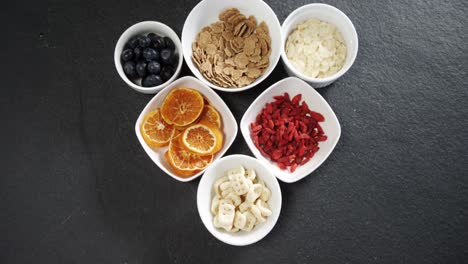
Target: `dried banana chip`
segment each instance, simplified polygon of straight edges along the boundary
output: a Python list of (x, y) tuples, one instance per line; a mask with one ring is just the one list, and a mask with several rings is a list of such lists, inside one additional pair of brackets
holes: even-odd
[[(271, 193), (263, 180), (257, 176), (255, 170), (239, 166), (225, 171), (225, 176), (219, 179), (214, 183), (213, 187), (219, 194), (215, 194), (212, 200), (211, 207), (211, 211), (214, 216), (213, 221), (214, 226), (218, 228), (222, 228), (228, 232), (249, 231), (253, 229), (256, 225), (265, 222), (272, 213), (268, 203)], [(225, 79), (224, 74), (219, 74), (213, 80), (217, 82)], [(232, 72), (238, 72), (239, 70), (230, 67), (228, 71), (232, 76)], [(246, 75), (240, 78), (248, 78)]]

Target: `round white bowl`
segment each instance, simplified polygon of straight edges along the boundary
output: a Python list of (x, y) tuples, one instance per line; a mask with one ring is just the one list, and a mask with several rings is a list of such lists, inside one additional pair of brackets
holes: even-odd
[[(183, 61), (182, 47), (180, 39), (172, 29), (166, 25), (162, 23), (154, 21), (145, 21), (136, 24), (130, 27), (122, 34), (117, 42), (114, 53), (114, 61), (116, 69), (120, 76), (130, 87), (139, 92), (147, 94), (153, 94), (158, 92), (176, 79), (180, 73)], [(125, 75), (121, 61), (121, 54), (128, 40), (133, 37), (139, 35), (151, 33), (151, 32), (162, 36), (166, 36), (172, 39), (175, 45), (175, 53), (178, 54), (178, 60), (174, 75), (168, 80), (160, 85), (152, 87), (144, 87), (134, 83)]]
[[(280, 24), (276, 15), (269, 5), (261, 0), (238, 1), (224, 0), (203, 0), (194, 7), (188, 16), (184, 24), (182, 34), (182, 45), (185, 61), (195, 76), (206, 84), (215, 89), (226, 92), (237, 92), (249, 89), (257, 85), (269, 76), (279, 61), (281, 45), (282, 41), (281, 28)], [(237, 8), (240, 12), (246, 16), (254, 15), (259, 23), (263, 21), (268, 25), (271, 41), (271, 47), (270, 64), (263, 74), (252, 83), (246, 86), (238, 88), (237, 87), (229, 88), (222, 87), (212, 83), (202, 76), (198, 69), (192, 60), (192, 44), (202, 28), (209, 25), (214, 22), (219, 21), (218, 16), (221, 12), (229, 8)]]
[[(282, 29), (283, 41), (281, 47), (281, 56), (286, 70), (289, 76), (299, 77), (307, 82), (315, 88), (319, 88), (324, 87), (334, 82), (348, 71), (354, 62), (358, 51), (358, 37), (354, 26), (350, 19), (340, 10), (332, 6), (325, 4), (320, 4), (316, 3), (302, 6), (291, 13), (282, 24)], [(285, 50), (285, 44), (289, 35), (296, 27), (298, 23), (305, 21), (312, 18), (315, 18), (335, 25), (341, 33), (345, 42), (347, 49), (347, 54), (344, 65), (337, 73), (325, 78), (311, 78), (296, 70), (287, 57)]]
[[(221, 241), (236, 246), (242, 246), (252, 244), (262, 239), (272, 230), (278, 219), (281, 211), (282, 199), (281, 190), (278, 181), (265, 164), (258, 160), (252, 157), (244, 155), (231, 155), (222, 158), (216, 161), (206, 170), (199, 183), (197, 194), (197, 206), (201, 219), (205, 226), (211, 234)], [(224, 175), (225, 171), (240, 165), (246, 168), (252, 168), (256, 171), (257, 177), (261, 178), (265, 183), (267, 187), (271, 190), (271, 196), (268, 202), (273, 214), (267, 218), (266, 222), (256, 225), (250, 232), (240, 231), (236, 233), (231, 233), (218, 228), (214, 227), (213, 222), (213, 216), (211, 212), (211, 203), (214, 196), (213, 185), (216, 180)]]

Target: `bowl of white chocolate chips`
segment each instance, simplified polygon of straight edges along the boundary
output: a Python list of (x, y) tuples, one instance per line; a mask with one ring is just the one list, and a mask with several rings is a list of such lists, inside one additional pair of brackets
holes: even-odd
[(202, 221), (210, 233), (223, 242), (238, 246), (248, 245), (257, 242), (268, 234), (273, 228), (279, 216), (281, 208), (281, 191), (277, 179), (262, 162), (252, 157), (244, 155), (230, 155), (215, 161), (206, 171), (199, 183), (197, 194), (197, 206)]
[(286, 19), (282, 25), (283, 43), (281, 50), (281, 56), (286, 70), (288, 74), (302, 79), (315, 88), (319, 88), (329, 85), (347, 72), (354, 62), (357, 55), (358, 45), (358, 40), (356, 31), (350, 19), (340, 10), (332, 6), (324, 4), (310, 4), (301, 7), (292, 12)]

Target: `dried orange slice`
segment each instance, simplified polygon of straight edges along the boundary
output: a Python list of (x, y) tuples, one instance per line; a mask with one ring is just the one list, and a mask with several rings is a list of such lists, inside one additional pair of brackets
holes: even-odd
[(181, 143), (182, 142), (178, 139), (182, 136), (180, 134), (172, 139), (169, 145), (166, 158), (168, 162), (173, 168), (176, 173), (181, 176), (189, 176), (193, 175), (197, 172), (204, 169), (211, 163), (213, 159), (213, 155), (201, 156), (197, 154), (186, 149)]
[(140, 127), (140, 131), (143, 138), (148, 145), (152, 147), (161, 147), (167, 145), (175, 133), (175, 129), (173, 126), (166, 123), (161, 116), (158, 108), (154, 111), (150, 112), (145, 115)]
[(213, 124), (219, 128), (221, 128), (222, 124), (221, 117), (217, 110), (212, 106), (208, 105), (205, 105), (202, 113), (201, 116), (200, 122), (207, 122)]
[(194, 125), (189, 126), (181, 135), (181, 142), (185, 148), (193, 152), (197, 153), (201, 155), (209, 155), (213, 154), (217, 152), (222, 148), (223, 142), (223, 135), (220, 129), (214, 125), (210, 123), (205, 122), (201, 122)]
[(172, 124), (179, 127), (183, 127), (188, 125), (196, 121), (202, 113), (204, 105), (204, 100), (202, 95), (197, 91), (193, 89), (187, 88), (176, 88), (171, 91), (166, 97), (163, 102), (161, 108), (161, 114), (163, 118), (167, 123)]
[(181, 170), (176, 167), (173, 163), (169, 155), (169, 151), (166, 151), (164, 156), (169, 165), (171, 166), (175, 173), (176, 174), (181, 177), (183, 177), (183, 178), (192, 176), (199, 172), (201, 170)]

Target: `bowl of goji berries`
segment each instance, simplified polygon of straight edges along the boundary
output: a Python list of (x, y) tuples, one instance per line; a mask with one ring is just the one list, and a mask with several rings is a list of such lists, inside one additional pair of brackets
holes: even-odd
[(274, 84), (264, 91), (251, 105), (245, 113), (240, 123), (241, 132), (250, 149), (256, 158), (266, 163), (277, 178), (284, 182), (290, 183), (295, 182), (309, 175), (325, 161), (334, 149), (341, 135), (341, 128), (338, 120), (332, 109), (322, 96), (306, 82), (294, 77), (289, 77)]

